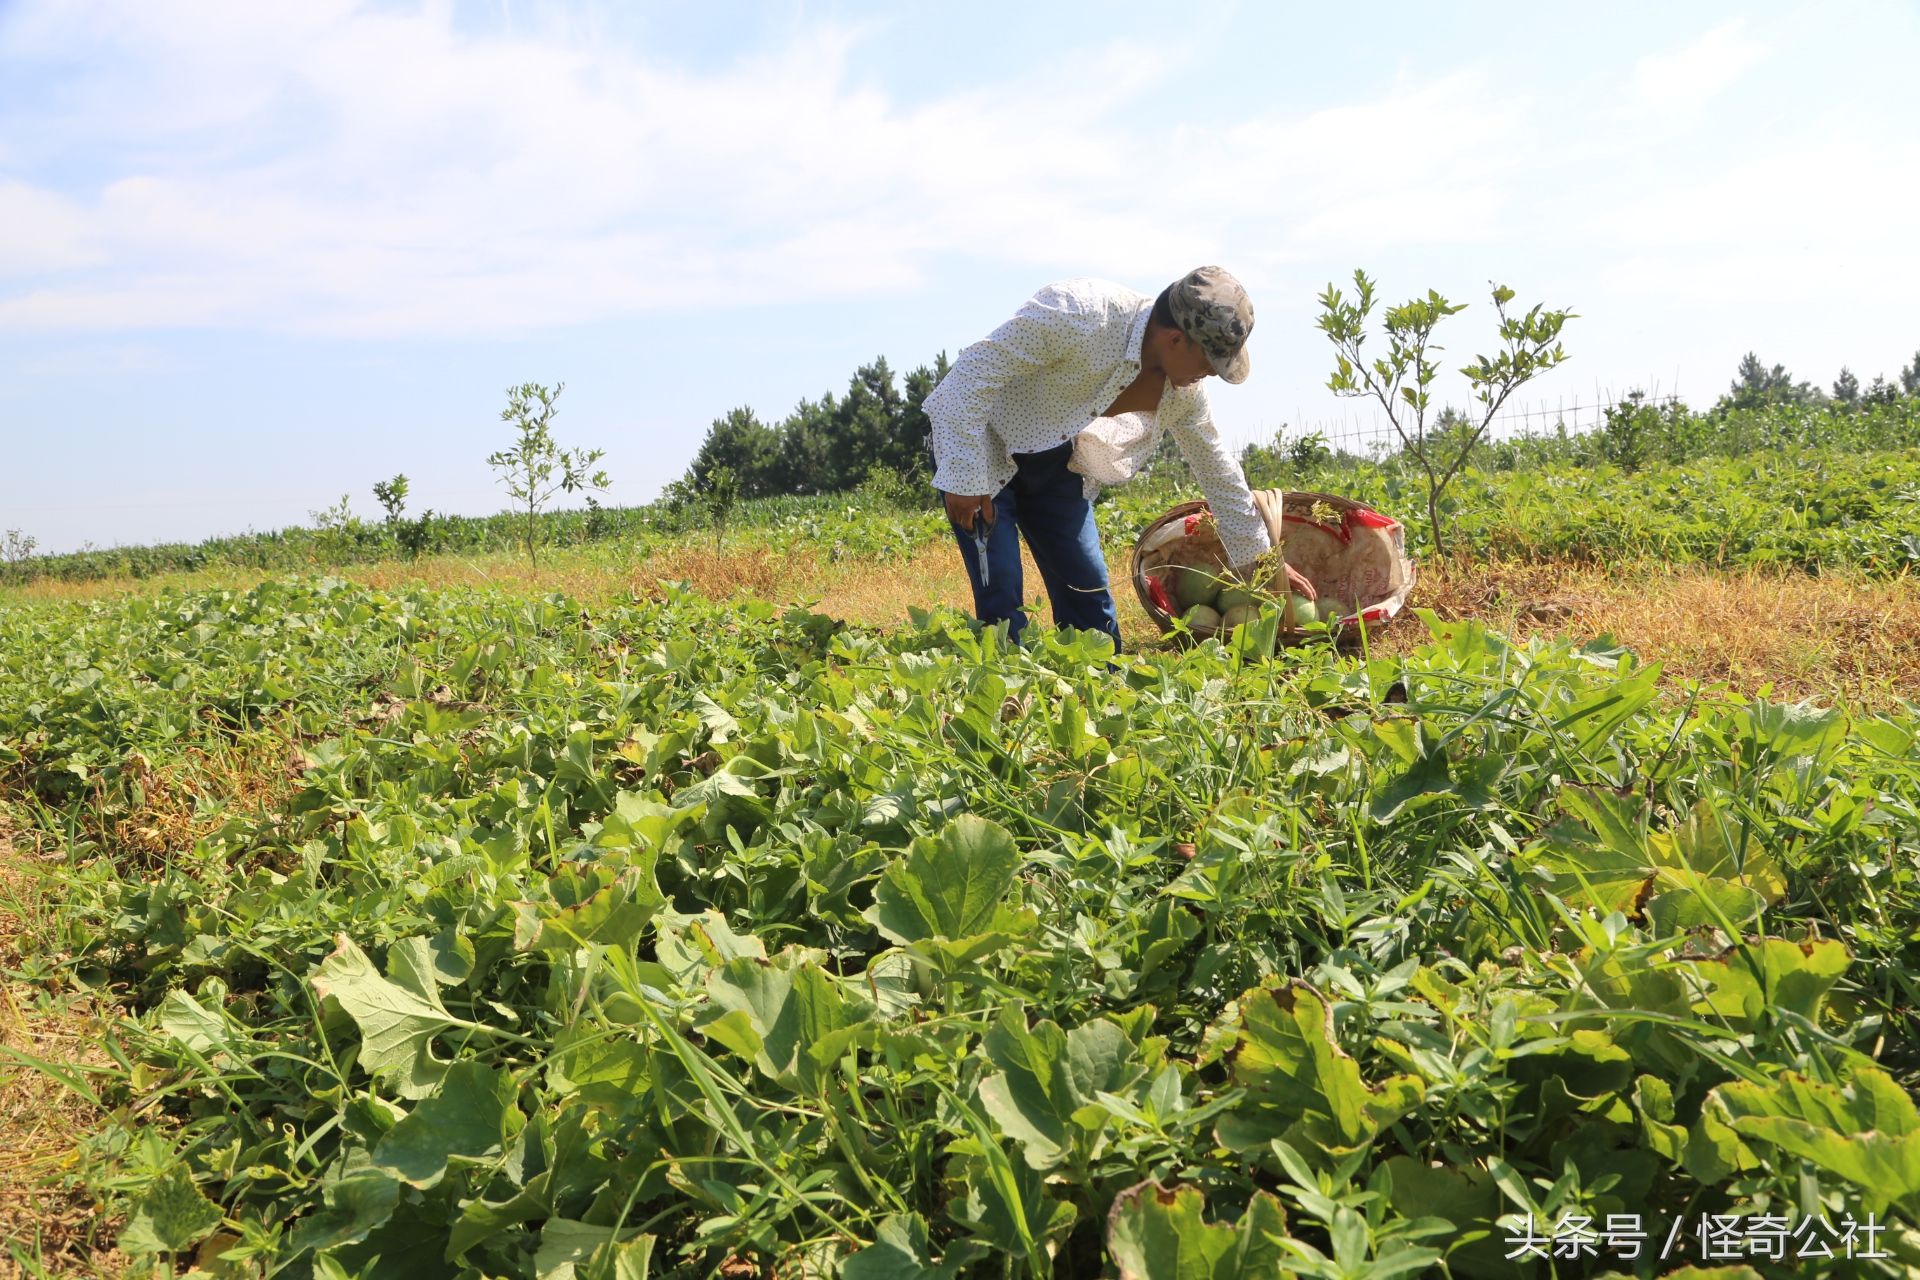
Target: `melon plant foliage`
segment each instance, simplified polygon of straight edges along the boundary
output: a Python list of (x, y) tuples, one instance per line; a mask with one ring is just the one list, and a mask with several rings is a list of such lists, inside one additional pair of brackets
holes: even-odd
[[(1920, 929), (1920, 720), (1670, 687), (1612, 642), (1515, 644), (1472, 623), (1441, 623), (1407, 656), (1349, 657), (1312, 645), (1274, 658), (1216, 641), (1113, 661), (1102, 639), (1039, 631), (1021, 651), (943, 611), (879, 634), (800, 609), (713, 604), (674, 587), (607, 603), (306, 581), (0, 611), (0, 784), (14, 828), (64, 859), (40, 978), (85, 984), (115, 1002), (114, 1070), (87, 1077), (104, 1105), (85, 1178), (115, 1206), (121, 1248), (145, 1266), (237, 1275), (558, 1277), (841, 1276), (856, 1280), (1001, 1277), (1527, 1276), (1545, 1270), (1506, 1255), (1527, 1224), (1639, 1214), (1653, 1239), (1704, 1214), (1877, 1222), (1889, 1260), (1806, 1263), (1795, 1274), (1902, 1274), (1920, 1205), (1913, 972)], [(1712, 1264), (1689, 1225), (1666, 1268)]]

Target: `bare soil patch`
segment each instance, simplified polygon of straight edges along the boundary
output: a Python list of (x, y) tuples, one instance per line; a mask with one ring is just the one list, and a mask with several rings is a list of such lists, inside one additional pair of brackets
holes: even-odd
[(103, 1113), (66, 1085), (30, 1064), (41, 1060), (78, 1073), (108, 1063), (101, 1045), (104, 1023), (97, 1009), (85, 1000), (18, 977), (32, 949), (45, 944), (43, 881), (32, 844), (12, 828), (0, 807), (0, 1279), (32, 1275), (110, 1276), (124, 1273), (128, 1259), (113, 1247), (118, 1227), (83, 1189), (81, 1140), (104, 1124)]

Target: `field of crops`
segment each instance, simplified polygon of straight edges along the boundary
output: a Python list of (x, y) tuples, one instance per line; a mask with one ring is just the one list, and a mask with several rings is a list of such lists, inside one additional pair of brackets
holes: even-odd
[[(1648, 460), (1628, 468), (1602, 459), (1551, 457), (1521, 468), (1469, 468), (1443, 501), (1465, 550), (1522, 558), (1587, 562), (1647, 559), (1728, 567), (1857, 568), (1883, 576), (1920, 570), (1920, 448), (1860, 449), (1820, 438), (1801, 448), (1782, 447), (1778, 429), (1765, 439), (1775, 447), (1728, 457), (1708, 455), (1677, 461)], [(950, 536), (927, 488), (745, 501), (717, 528), (698, 514), (659, 505), (547, 513), (540, 519), (549, 546), (591, 548), (628, 561), (709, 538), (838, 561), (897, 559)], [(36, 581), (82, 582), (217, 570), (262, 571), (325, 568), (395, 559), (401, 554), (392, 528), (374, 521), (342, 530), (292, 529), (183, 546), (118, 548), (0, 563), (0, 588)], [(1264, 454), (1248, 458), (1253, 485), (1345, 493), (1393, 512), (1418, 512), (1424, 504), (1418, 471), (1404, 459), (1329, 458), (1306, 466)], [(1113, 490), (1097, 510), (1108, 546), (1126, 547), (1149, 519), (1193, 493), (1176, 474)], [(512, 555), (521, 518), (504, 516), (437, 519), (428, 554), (443, 556)], [(1424, 555), (1431, 540), (1423, 521), (1408, 527), (1410, 549)]]
[(1012, 652), (943, 612), (881, 634), (808, 613), (665, 592), (608, 606), (494, 593), (373, 590), (317, 580), (0, 611), (0, 799), (13, 843), (54, 859), (52, 928), (14, 976), (38, 991), (84, 982), (124, 1010), (102, 1068), (84, 1077), (102, 1119), (63, 1176), (108, 1199), (127, 1256), (219, 1275), (882, 1278), (1658, 1275), (1689, 1265), (1808, 1275), (1904, 1275), (1920, 1258), (1920, 1040), (1912, 975), (1920, 953), (1920, 712), (1867, 716), (1658, 683), (1658, 670), (1605, 643), (1513, 645), (1471, 623), (1438, 624), (1408, 657), (1237, 653), (1218, 644), (1111, 660), (1099, 643), (1047, 634)]

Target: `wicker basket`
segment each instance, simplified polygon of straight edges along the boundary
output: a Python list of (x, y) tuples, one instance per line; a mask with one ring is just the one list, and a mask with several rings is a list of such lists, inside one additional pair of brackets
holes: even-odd
[[(1321, 595), (1353, 601), (1353, 612), (1339, 620), (1338, 635), (1343, 640), (1357, 638), (1362, 622), (1370, 633), (1389, 625), (1401, 611), (1415, 584), (1418, 570), (1404, 552), (1404, 533), (1398, 522), (1357, 501), (1336, 495), (1307, 491), (1258, 490), (1252, 499), (1285, 563), (1299, 569)], [(1199, 521), (1209, 510), (1204, 501), (1179, 504), (1148, 525), (1135, 544), (1131, 563), (1133, 584), (1144, 609), (1163, 633), (1173, 632), (1176, 611), (1160, 577), (1165, 554), (1180, 543), (1200, 540), (1187, 550), (1205, 556), (1218, 546), (1217, 538)], [(1285, 573), (1276, 567), (1257, 588), (1277, 594), (1285, 590)], [(1283, 622), (1282, 641), (1297, 642), (1307, 634)], [(1224, 550), (1218, 551), (1219, 561), (1224, 567)]]

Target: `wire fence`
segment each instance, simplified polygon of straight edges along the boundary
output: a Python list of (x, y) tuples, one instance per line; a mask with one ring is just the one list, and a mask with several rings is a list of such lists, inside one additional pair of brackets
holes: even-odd
[[(1520, 441), (1539, 438), (1582, 435), (1605, 426), (1609, 412), (1622, 405), (1650, 406), (1658, 409), (1684, 402), (1678, 392), (1666, 394), (1584, 398), (1576, 396), (1547, 401), (1524, 402), (1496, 413), (1486, 438), (1487, 443)], [(1263, 421), (1258, 430), (1259, 438), (1248, 443), (1284, 446), (1315, 437), (1333, 453), (1375, 458), (1399, 451), (1405, 444), (1383, 411), (1376, 406), (1331, 418), (1306, 419), (1299, 416), (1270, 430)], [(1429, 435), (1441, 424), (1439, 412), (1430, 413), (1426, 424)], [(1414, 424), (1402, 419), (1410, 432)]]

